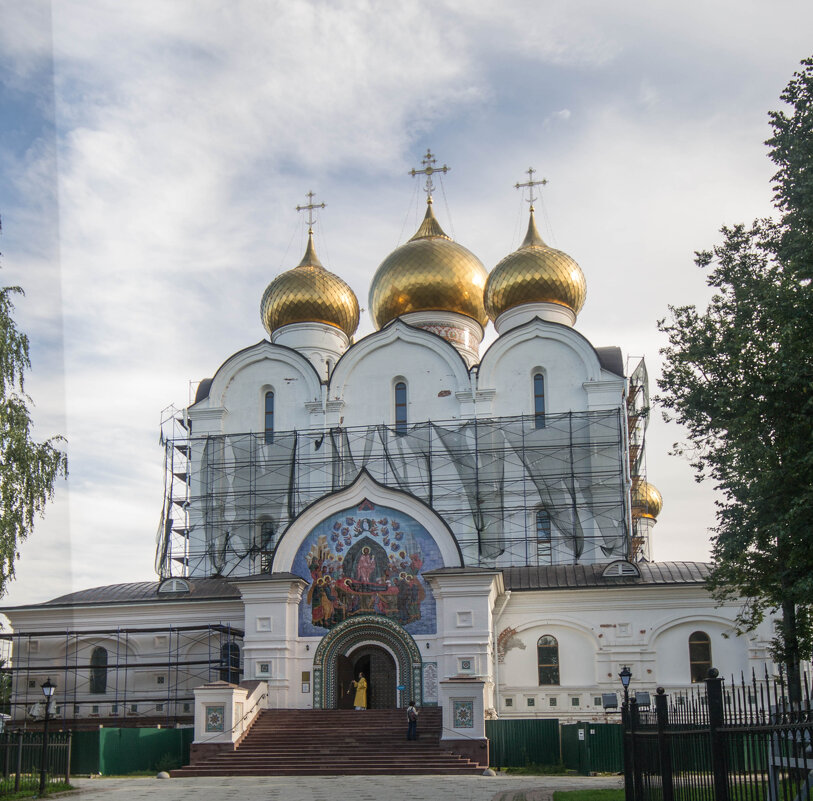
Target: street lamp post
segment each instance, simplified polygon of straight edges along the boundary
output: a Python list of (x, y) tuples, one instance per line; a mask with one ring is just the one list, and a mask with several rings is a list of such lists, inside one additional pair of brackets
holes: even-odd
[(629, 666), (624, 665), (619, 674), (624, 693), (624, 700), (622, 706), (622, 719), (624, 750), (623, 748), (625, 785), (625, 801), (635, 801), (635, 794), (633, 782), (633, 750), (629, 696), (629, 686), (632, 675)]
[(45, 794), (47, 770), (48, 727), (50, 712), (50, 702), (56, 688), (48, 678), (41, 686), (45, 700), (45, 711), (41, 759), (41, 764), (39, 788), (39, 795), (42, 796)]

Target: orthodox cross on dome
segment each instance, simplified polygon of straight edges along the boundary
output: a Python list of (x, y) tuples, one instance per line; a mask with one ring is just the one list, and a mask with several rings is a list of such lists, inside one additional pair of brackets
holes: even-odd
[(307, 221), (309, 228), (309, 233), (312, 233), (314, 221), (313, 212), (316, 209), (322, 209), (326, 207), (326, 203), (316, 204), (312, 203), (316, 194), (311, 191), (305, 194), (308, 199), (308, 204), (301, 206), (297, 204), (296, 209), (298, 212), (307, 211), (308, 213)]
[(530, 205), (531, 211), (535, 210), (533, 204), (539, 197), (534, 195), (534, 186), (545, 186), (548, 181), (544, 178), (538, 181), (533, 181), (533, 175), (537, 172), (531, 166), (526, 172), (529, 176), (529, 181), (522, 183), (515, 183), (515, 189), (528, 189), (528, 196), (526, 200)]
[(419, 175), (426, 175), (426, 183), (424, 189), (427, 195), (428, 202), (432, 201), (432, 193), (435, 189), (431, 176), (436, 172), (445, 174), (451, 169), (444, 164), (442, 167), (435, 167), (437, 160), (428, 148), (427, 152), (422, 161), (424, 168), (419, 170), (413, 168), (409, 173), (412, 177)]

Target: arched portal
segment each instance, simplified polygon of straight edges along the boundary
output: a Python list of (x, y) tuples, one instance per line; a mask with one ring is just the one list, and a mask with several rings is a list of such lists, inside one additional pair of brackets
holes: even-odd
[[(315, 709), (335, 709), (347, 705), (347, 689), (353, 673), (366, 666), (365, 674), (370, 684), (370, 704), (372, 708), (405, 707), (410, 699), (422, 702), (421, 654), (413, 638), (396, 622), (380, 615), (359, 615), (338, 625), (321, 640), (314, 656), (314, 670), (313, 705)], [(396, 691), (399, 685), (404, 687), (404, 691)]]
[(367, 682), (367, 709), (390, 709), (398, 706), (397, 676), (398, 672), (394, 656), (387, 649), (375, 644), (369, 643), (360, 646), (347, 655), (341, 654), (337, 656), (336, 678), (337, 682), (336, 692), (337, 706), (341, 709), (350, 709), (354, 708), (355, 691), (352, 683), (362, 672)]

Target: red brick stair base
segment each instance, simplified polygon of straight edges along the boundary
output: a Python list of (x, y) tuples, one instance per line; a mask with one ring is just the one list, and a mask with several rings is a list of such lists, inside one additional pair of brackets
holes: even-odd
[(357, 712), (350, 710), (266, 710), (261, 713), (235, 750), (193, 745), (190, 765), (171, 772), (172, 777), (194, 776), (261, 775), (357, 775), (480, 774), (486, 767), (449, 751), (440, 740), (442, 713), (441, 708), (423, 708), (419, 717), (417, 741), (406, 741), (407, 722), (404, 710), (370, 710)]

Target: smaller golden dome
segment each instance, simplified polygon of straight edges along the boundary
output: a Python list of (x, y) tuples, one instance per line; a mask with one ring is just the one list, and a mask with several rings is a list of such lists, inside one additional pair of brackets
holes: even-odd
[(466, 248), (450, 239), (443, 231), (433, 213), (430, 196), (425, 217), (417, 232), (410, 240), (392, 252), (381, 264), (374, 275), (369, 294), (369, 307), (374, 324), (379, 329), (398, 316), (416, 311), (449, 311), (471, 317), (484, 327), (488, 321), (483, 304), (483, 291), (488, 273), (478, 258)]
[(647, 517), (653, 519), (657, 518), (662, 509), (663, 503), (663, 499), (656, 487), (639, 477), (634, 477), (631, 495), (632, 514), (634, 518)]
[(526, 303), (544, 302), (562, 305), (579, 314), (586, 297), (586, 281), (581, 268), (570, 256), (545, 244), (536, 228), (533, 207), (531, 207), (528, 231), (520, 248), (504, 258), (489, 275), (484, 298), (486, 310), (492, 321), (507, 310)]
[(351, 288), (340, 278), (324, 268), (316, 255), (313, 242), (313, 231), (309, 230), (306, 252), (298, 266), (277, 276), (266, 288), (261, 303), (261, 318), (264, 326), (270, 334), (285, 325), (306, 322), (318, 322), (339, 328), (350, 338), (359, 325), (359, 304)]

